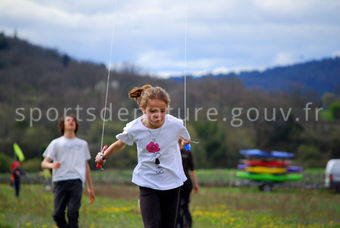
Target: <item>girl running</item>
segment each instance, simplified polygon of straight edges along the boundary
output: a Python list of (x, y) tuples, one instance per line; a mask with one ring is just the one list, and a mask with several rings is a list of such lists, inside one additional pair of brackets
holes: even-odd
[(183, 139), (189, 144), (190, 137), (188, 132), (183, 123), (183, 121), (167, 113), (170, 102), (170, 98), (167, 92), (163, 89), (159, 87), (153, 87), (149, 85), (144, 85), (143, 87), (133, 88), (129, 93), (129, 97), (135, 100), (143, 112), (142, 116), (130, 122), (124, 127), (123, 132), (116, 136), (117, 141), (110, 145), (104, 153), (98, 153), (95, 162), (103, 164), (110, 155), (124, 149), (125, 145), (132, 145), (136, 142), (138, 157), (138, 163), (133, 172), (132, 182), (139, 186), (140, 194), (140, 205), (143, 222), (145, 228), (174, 228), (176, 223), (176, 219), (178, 208), (180, 188), (187, 179), (183, 170), (181, 156), (178, 141), (179, 137)]

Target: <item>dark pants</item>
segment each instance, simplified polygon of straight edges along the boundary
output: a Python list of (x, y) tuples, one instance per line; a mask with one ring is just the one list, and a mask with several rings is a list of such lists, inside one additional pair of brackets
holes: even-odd
[[(54, 210), (53, 217), (56, 223), (59, 228), (78, 228), (78, 223), (79, 211), (81, 203), (82, 189), (82, 181), (79, 179), (75, 180), (70, 180), (54, 182)], [(67, 206), (67, 213), (68, 223), (66, 222), (65, 215), (65, 210)]]
[(187, 181), (184, 182), (183, 186), (181, 186), (180, 191), (180, 195), (179, 210), (178, 215), (176, 228), (191, 228), (192, 226), (192, 217), (189, 208), (190, 199), (190, 195), (192, 190), (192, 182), (190, 178), (188, 178)]
[(179, 196), (179, 188), (172, 189), (168, 190), (156, 190), (144, 187), (140, 187), (140, 205), (144, 227), (147, 228), (175, 228), (178, 208)]
[(15, 196), (18, 197), (19, 197), (20, 189), (20, 178), (16, 178), (15, 177), (14, 182)]

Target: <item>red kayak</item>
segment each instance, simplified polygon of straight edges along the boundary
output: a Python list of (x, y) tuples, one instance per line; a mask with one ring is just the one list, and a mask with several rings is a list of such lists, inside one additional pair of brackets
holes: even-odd
[(285, 167), (291, 164), (289, 162), (281, 161), (266, 161), (250, 160), (245, 160), (244, 163), (249, 166), (262, 166), (279, 167)]

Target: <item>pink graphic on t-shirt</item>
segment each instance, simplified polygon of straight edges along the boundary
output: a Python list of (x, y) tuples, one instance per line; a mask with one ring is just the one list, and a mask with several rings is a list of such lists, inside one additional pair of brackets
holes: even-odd
[(154, 153), (160, 151), (160, 148), (158, 144), (153, 142), (150, 142), (146, 147), (146, 148), (150, 153)]

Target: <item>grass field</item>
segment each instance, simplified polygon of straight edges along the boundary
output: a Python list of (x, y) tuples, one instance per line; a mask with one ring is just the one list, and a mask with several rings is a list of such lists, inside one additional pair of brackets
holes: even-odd
[[(292, 190), (281, 188), (269, 193), (259, 192), (257, 188), (247, 187), (237, 188), (215, 187), (202, 187), (199, 194), (192, 194), (191, 208), (195, 228), (244, 227), (250, 228), (255, 227), (311, 227), (340, 227), (340, 196), (324, 190)], [(80, 215), (80, 227), (94, 227), (98, 228), (117, 227), (131, 228), (142, 227), (141, 218), (138, 207), (138, 191), (135, 186), (117, 185), (102, 185), (96, 187), (97, 198), (94, 204), (90, 205), (84, 195)], [(44, 190), (43, 185), (22, 185), (21, 198), (15, 199), (13, 190), (9, 185), (0, 184), (0, 228), (19, 227), (54, 227), (51, 215), (52, 211), (52, 192)]]

